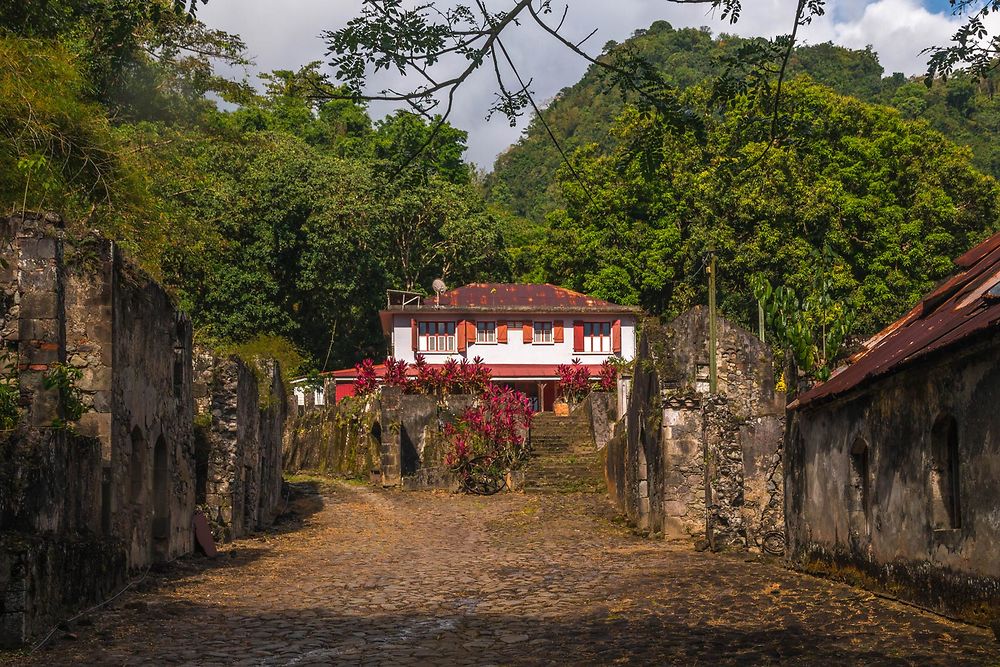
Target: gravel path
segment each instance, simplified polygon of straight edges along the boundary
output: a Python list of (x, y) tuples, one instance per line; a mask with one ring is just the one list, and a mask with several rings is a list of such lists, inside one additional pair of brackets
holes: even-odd
[(695, 553), (686, 546), (636, 537), (612, 514), (602, 494), (507, 495), (483, 499), (434, 493), (383, 492), (337, 482), (296, 501), (299, 518), (268, 534), (236, 542), (216, 562), (193, 556), (152, 575), (107, 608), (56, 634), (51, 643), (30, 657), (7, 656), (10, 662), (44, 665), (233, 664), (250, 665), (455, 664), (910, 665), (1000, 664), (1000, 646), (986, 630), (956, 623), (844, 586), (790, 572), (777, 566), (737, 557)]

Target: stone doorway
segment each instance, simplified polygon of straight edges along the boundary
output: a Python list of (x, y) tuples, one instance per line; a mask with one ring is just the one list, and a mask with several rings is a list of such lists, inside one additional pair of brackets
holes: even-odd
[(161, 561), (167, 559), (169, 550), (170, 524), (170, 472), (167, 446), (162, 434), (158, 439), (154, 448), (153, 465), (153, 488), (152, 543), (154, 560)]

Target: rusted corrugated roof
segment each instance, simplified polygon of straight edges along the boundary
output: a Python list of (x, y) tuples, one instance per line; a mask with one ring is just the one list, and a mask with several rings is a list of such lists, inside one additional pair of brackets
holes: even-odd
[(956, 344), (1000, 324), (1000, 301), (986, 294), (1000, 282), (1000, 234), (996, 234), (955, 261), (961, 270), (934, 290), (906, 315), (866, 342), (862, 351), (853, 356), (849, 365), (839, 370), (827, 381), (804, 393), (789, 405), (789, 409), (798, 409), (845, 393), (875, 379), (892, 374), (911, 362)]
[(486, 283), (473, 283), (442, 293), (439, 298), (434, 296), (425, 297), (420, 305), (391, 306), (389, 312), (419, 312), (424, 310), (445, 308), (457, 311), (515, 311), (538, 312), (579, 311), (602, 311), (612, 313), (639, 313), (639, 308), (616, 304), (568, 289), (548, 284)]
[(393, 305), (379, 313), (383, 331), (388, 335), (392, 328), (392, 316), (402, 314), (419, 314), (435, 311), (445, 311), (456, 315), (485, 313), (508, 314), (515, 320), (522, 319), (519, 315), (567, 313), (572, 314), (596, 313), (630, 315), (638, 315), (642, 311), (637, 307), (620, 305), (571, 290), (549, 284), (473, 283), (445, 292), (438, 297), (432, 296), (424, 297), (419, 305)]
[[(551, 308), (566, 309), (577, 308), (591, 310), (621, 310), (622, 306), (568, 289), (548, 284), (484, 283), (473, 283), (446, 292), (440, 296), (440, 306), (463, 308)], [(428, 302), (434, 299), (429, 297)]]

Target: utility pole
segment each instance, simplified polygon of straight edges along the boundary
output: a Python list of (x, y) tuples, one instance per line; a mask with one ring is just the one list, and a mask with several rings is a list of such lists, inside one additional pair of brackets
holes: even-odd
[(708, 268), (709, 280), (709, 357), (710, 389), (711, 394), (717, 393), (718, 372), (717, 367), (717, 333), (716, 294), (716, 252), (713, 247), (709, 251), (709, 264)]
[(758, 313), (759, 335), (761, 342), (765, 342), (765, 316), (763, 304), (761, 300), (758, 300)]

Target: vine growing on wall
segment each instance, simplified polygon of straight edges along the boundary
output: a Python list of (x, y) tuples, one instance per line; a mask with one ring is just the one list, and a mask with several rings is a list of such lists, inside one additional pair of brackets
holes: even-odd
[(61, 363), (56, 363), (50, 367), (43, 376), (43, 388), (47, 390), (57, 390), (63, 417), (54, 417), (52, 424), (54, 428), (69, 428), (71, 423), (79, 420), (88, 409), (83, 400), (83, 394), (77, 384), (83, 377), (82, 371), (78, 368)]
[(11, 431), (16, 427), (20, 417), (20, 391), (17, 370), (17, 359), (9, 352), (4, 352), (0, 357), (0, 431)]

